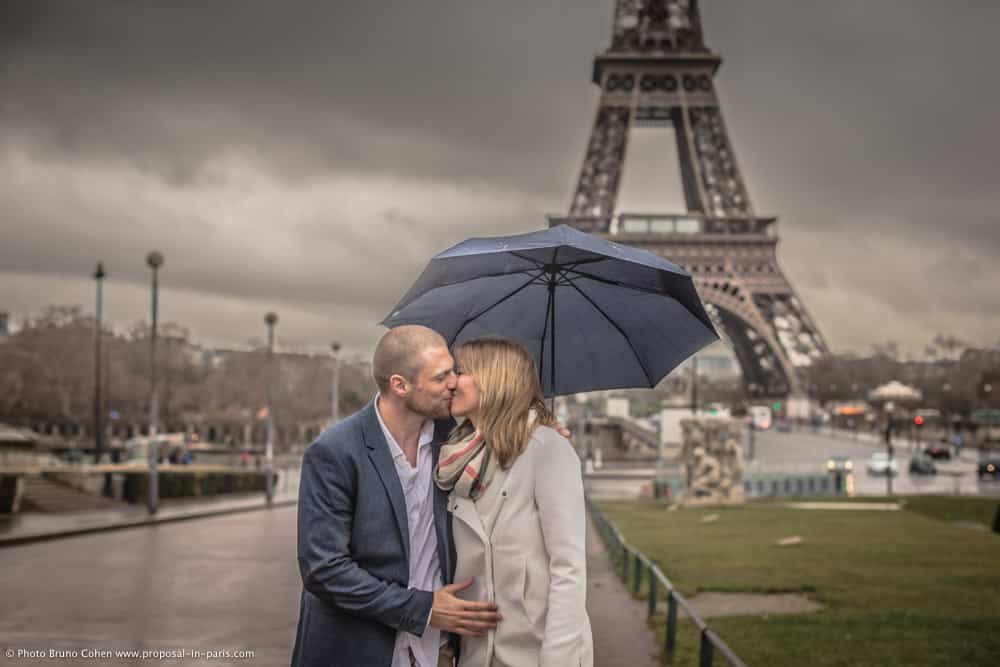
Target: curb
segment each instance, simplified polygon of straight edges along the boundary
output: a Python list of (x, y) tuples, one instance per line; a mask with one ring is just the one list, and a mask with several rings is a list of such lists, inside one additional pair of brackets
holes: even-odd
[(284, 507), (297, 505), (297, 499), (286, 500), (273, 502), (270, 506), (266, 504), (198, 511), (166, 517), (149, 517), (106, 524), (24, 535), (20, 536), (0, 537), (0, 549), (8, 547), (101, 532), (106, 532), (204, 518)]

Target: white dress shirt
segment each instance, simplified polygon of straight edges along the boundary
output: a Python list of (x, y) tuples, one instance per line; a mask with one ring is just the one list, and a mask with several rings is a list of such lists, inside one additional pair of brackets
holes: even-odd
[[(433, 592), (443, 585), (437, 549), (438, 545), (434, 522), (433, 499), (433, 452), (431, 446), (434, 433), (434, 422), (428, 419), (422, 426), (418, 440), (417, 463), (415, 468), (410, 465), (403, 451), (382, 419), (376, 398), (375, 406), (377, 418), (390, 451), (404, 494), (407, 514), (410, 550), (409, 555), (409, 588)], [(392, 667), (411, 667), (409, 654), (412, 650), (419, 667), (436, 667), (442, 638), (439, 630), (429, 626), (430, 614), (422, 636), (417, 636), (403, 631), (397, 632), (392, 663)]]

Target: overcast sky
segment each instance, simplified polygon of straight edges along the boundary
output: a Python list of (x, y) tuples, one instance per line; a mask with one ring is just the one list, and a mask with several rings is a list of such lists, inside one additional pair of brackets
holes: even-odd
[[(163, 251), (161, 317), (187, 325), (199, 341), (235, 345), (264, 335), (263, 313), (279, 312), (279, 340), (286, 345), (319, 346), (338, 338), (354, 353), (367, 353), (380, 332), (377, 323), (409, 286), (432, 254), (470, 236), (520, 233), (545, 226), (544, 215), (567, 210), (599, 95), (590, 81), (591, 57), (608, 46), (612, 0), (372, 2), (126, 1), (7, 0), (0, 12), (0, 307), (20, 318), (49, 304), (76, 303), (93, 308), (93, 264), (105, 260), (105, 315), (121, 328), (148, 315), (147, 250)], [(893, 340), (918, 353), (935, 333), (945, 332), (982, 345), (1000, 339), (1000, 131), (1000, 94), (995, 67), (1000, 60), (1000, 4), (990, 0), (941, 2), (913, 0), (702, 0), (706, 43), (725, 58), (717, 79), (726, 119), (756, 211), (779, 216), (779, 260), (834, 350), (867, 351), (872, 343)], [(644, 132), (629, 151), (621, 208), (683, 210), (671, 144)]]

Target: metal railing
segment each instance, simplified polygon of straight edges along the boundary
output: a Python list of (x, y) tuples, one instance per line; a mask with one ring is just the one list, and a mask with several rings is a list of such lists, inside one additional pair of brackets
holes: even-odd
[(749, 475), (743, 479), (744, 494), (747, 499), (752, 498), (845, 495), (847, 490), (846, 479), (850, 475), (849, 471), (834, 473), (796, 474), (780, 473), (763, 474), (757, 473)]
[(772, 238), (776, 236), (776, 218), (751, 216), (708, 216), (693, 212), (671, 214), (651, 213), (620, 213), (616, 215), (571, 215), (551, 214), (547, 216), (550, 227), (560, 224), (567, 224), (581, 231), (614, 236), (643, 235), (692, 235), (703, 234), (746, 235)]
[(602, 538), (611, 556), (612, 566), (618, 574), (619, 566), (615, 562), (620, 560), (620, 575), (635, 597), (641, 595), (643, 579), (648, 587), (647, 598), (647, 619), (652, 619), (657, 613), (658, 595), (661, 588), (666, 592), (666, 624), (663, 650), (667, 664), (672, 664), (677, 650), (678, 608), (682, 609), (698, 629), (700, 637), (698, 666), (711, 667), (716, 651), (732, 667), (747, 667), (744, 663), (691, 607), (687, 600), (678, 592), (673, 584), (651, 560), (637, 549), (627, 543), (617, 526), (587, 497), (587, 507)]

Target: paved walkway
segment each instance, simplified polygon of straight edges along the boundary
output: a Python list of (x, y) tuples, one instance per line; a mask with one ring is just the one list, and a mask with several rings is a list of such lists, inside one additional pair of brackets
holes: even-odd
[(588, 612), (591, 623), (595, 647), (595, 667), (660, 667), (657, 655), (657, 645), (654, 632), (646, 625), (646, 603), (632, 598), (625, 586), (613, 571), (607, 551), (596, 529), (588, 519), (587, 555), (588, 559)]
[[(139, 667), (277, 667), (289, 665), (298, 617), (301, 582), (296, 561), (296, 507), (287, 506), (260, 511), (247, 511), (189, 521), (177, 521), (110, 532), (100, 532), (0, 549), (0, 589), (3, 593), (3, 611), (0, 615), (0, 649), (35, 651), (66, 650), (139, 650), (188, 651), (182, 659), (142, 659), (138, 656), (105, 659), (31, 658), (0, 660), (0, 664), (21, 667), (65, 667), (69, 665)], [(240, 658), (236, 651), (252, 651), (253, 657)]]
[[(258, 658), (276, 652), (284, 659), (285, 644), (292, 638), (296, 611), (293, 599), (299, 590), (294, 565), (294, 526), (294, 506), (297, 489), (279, 489), (275, 496), (275, 505), (288, 507), (278, 513), (255, 516), (226, 520), (221, 517), (265, 507), (262, 494), (233, 498), (179, 500), (165, 503), (155, 517), (148, 516), (143, 506), (126, 506), (120, 509), (55, 515), (25, 514), (0, 521), (0, 548), (58, 537), (96, 533), (111, 529), (168, 524), (184, 519), (220, 515), (218, 521), (197, 522), (186, 529), (179, 526), (162, 535), (176, 536), (176, 544), (199, 544), (212, 539), (207, 535), (224, 534), (229, 537), (216, 549), (223, 562), (231, 564), (233, 560), (232, 543), (237, 543), (235, 527), (250, 531), (256, 524), (266, 537), (265, 543), (282, 545), (283, 557), (267, 554), (270, 564), (280, 563), (288, 571), (279, 590), (290, 599), (273, 620), (281, 629), (272, 646), (258, 654)], [(605, 547), (594, 527), (588, 522), (587, 550), (588, 562), (588, 608), (595, 644), (595, 665), (602, 667), (659, 667), (655, 635), (646, 624), (646, 604), (632, 598), (613, 570)], [(37, 545), (38, 552), (15, 549), (10, 554), (35, 554), (26, 560), (40, 565), (44, 560), (90, 545), (106, 557), (118, 550), (107, 547), (106, 538), (94, 534), (82, 542), (65, 542), (74, 546), (69, 550)], [(24, 633), (29, 625), (19, 628), (19, 638), (26, 644), (54, 642), (54, 635)], [(152, 637), (124, 635), (109, 631), (103, 639), (127, 637), (144, 645), (160, 645)], [(158, 533), (139, 531), (127, 539), (127, 543), (153, 539)], [(48, 572), (80, 572), (64, 564), (49, 564)], [(22, 579), (25, 572), (11, 580), (38, 581), (44, 576), (40, 570)], [(136, 568), (125, 567), (132, 575), (143, 570), (135, 563)], [(228, 608), (230, 613), (242, 606), (234, 604)], [(230, 639), (234, 642), (243, 635), (236, 633)], [(189, 556), (198, 559), (201, 548)], [(261, 542), (251, 535), (246, 541)], [(109, 580), (96, 572), (99, 581)], [(177, 577), (167, 576), (167, 580), (177, 582)], [(245, 555), (238, 559), (242, 568)], [(189, 569), (183, 580), (193, 573)], [(238, 588), (246, 588), (242, 581)]]
[[(109, 509), (53, 513), (27, 512), (10, 515), (0, 515), (0, 547), (111, 530), (159, 524), (189, 519), (223, 515), (267, 508), (264, 492), (253, 493), (183, 498), (161, 499), (157, 514), (150, 516), (144, 503), (136, 504), (121, 503)], [(272, 505), (278, 507), (296, 504), (300, 473), (298, 468), (280, 468), (278, 482), (275, 488)]]
[[(28, 512), (20, 514), (0, 516), (0, 547), (102, 531), (158, 524), (188, 519), (221, 515), (261, 509), (267, 507), (263, 492), (221, 497), (163, 500), (156, 515), (150, 516), (144, 504), (126, 505), (114, 509), (51, 514)], [(297, 490), (283, 490), (279, 488), (274, 495), (274, 506), (283, 506), (297, 503)]]

